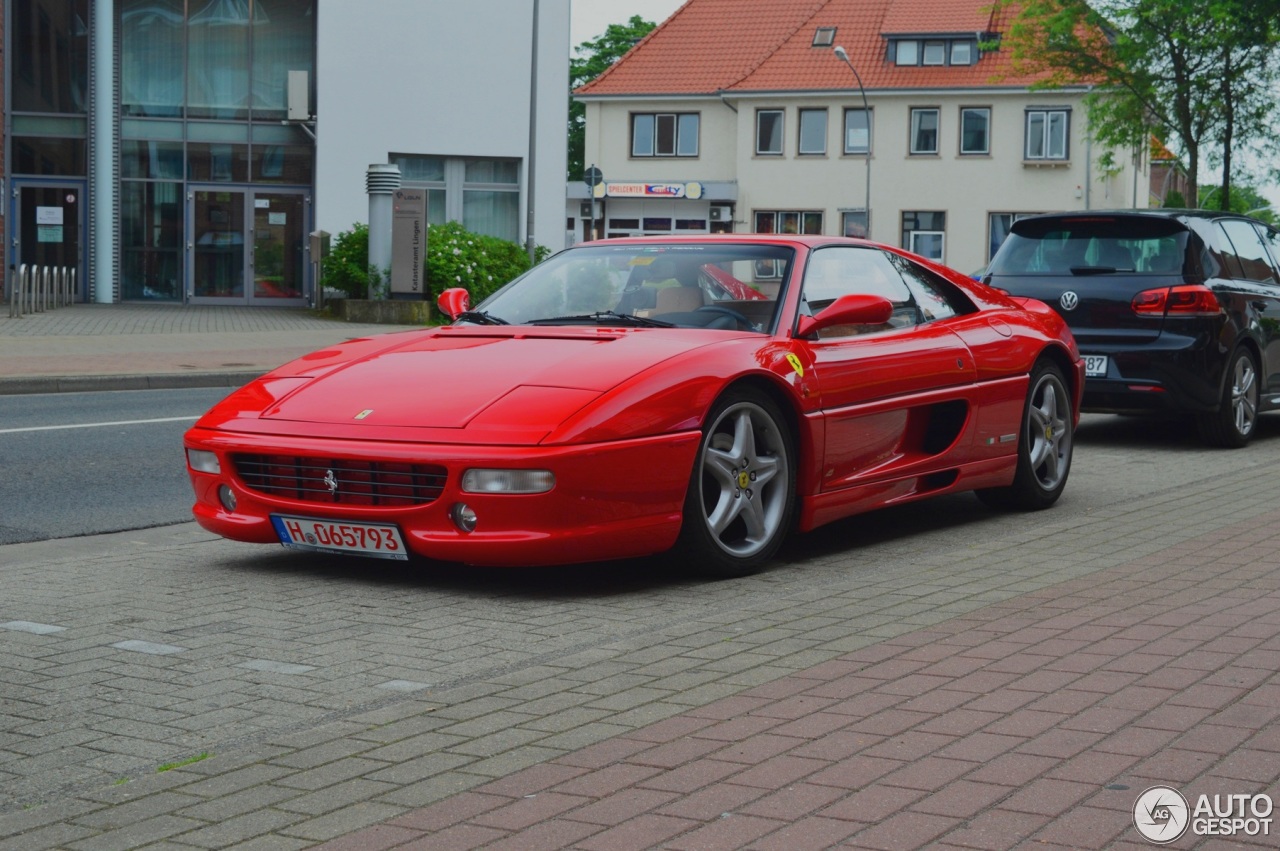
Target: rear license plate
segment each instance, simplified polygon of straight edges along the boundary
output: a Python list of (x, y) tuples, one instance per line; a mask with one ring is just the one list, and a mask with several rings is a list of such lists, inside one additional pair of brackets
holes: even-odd
[(1085, 373), (1087, 377), (1102, 377), (1106, 376), (1108, 369), (1108, 356), (1084, 355), (1085, 367)]
[(354, 554), (387, 559), (408, 560), (408, 555), (397, 526), (389, 524), (375, 524), (278, 515), (270, 515), (281, 543), (286, 547), (303, 550)]

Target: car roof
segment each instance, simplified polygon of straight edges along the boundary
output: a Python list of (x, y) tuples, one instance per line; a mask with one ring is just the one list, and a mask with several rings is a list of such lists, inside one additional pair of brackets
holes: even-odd
[(760, 244), (764, 243), (802, 245), (809, 248), (827, 245), (858, 245), (878, 247), (887, 247), (869, 240), (849, 237), (822, 235), (753, 233), (716, 233), (712, 234), (692, 234), (619, 237), (576, 243), (573, 248), (587, 247), (593, 245), (633, 245), (690, 243), (703, 244)]
[(1092, 209), (1076, 211), (1064, 211), (1024, 216), (1018, 220), (1079, 219), (1095, 216), (1104, 217), (1140, 217), (1173, 219), (1185, 222), (1192, 219), (1208, 221), (1227, 218), (1244, 220), (1266, 225), (1266, 223), (1252, 217), (1233, 212), (1201, 209), (1173, 208), (1113, 208), (1109, 209)]

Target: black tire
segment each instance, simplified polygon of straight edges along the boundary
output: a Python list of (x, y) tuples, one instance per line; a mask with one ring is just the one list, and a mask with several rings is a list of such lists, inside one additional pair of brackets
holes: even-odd
[(769, 396), (748, 387), (731, 389), (717, 401), (706, 418), (687, 493), (678, 550), (689, 568), (699, 574), (715, 577), (740, 577), (760, 571), (771, 560), (791, 527), (795, 501), (795, 443), (787, 420)]
[(996, 508), (1019, 510), (1042, 510), (1054, 504), (1064, 490), (1070, 469), (1074, 435), (1072, 398), (1062, 371), (1050, 361), (1039, 361), (1032, 371), (1019, 437), (1016, 472), (1012, 484), (1006, 487), (980, 490), (976, 494), (983, 502)]
[(1226, 448), (1242, 448), (1250, 441), (1256, 429), (1259, 397), (1257, 363), (1251, 351), (1243, 346), (1235, 349), (1229, 361), (1218, 411), (1197, 415), (1197, 425), (1202, 441), (1211, 446)]

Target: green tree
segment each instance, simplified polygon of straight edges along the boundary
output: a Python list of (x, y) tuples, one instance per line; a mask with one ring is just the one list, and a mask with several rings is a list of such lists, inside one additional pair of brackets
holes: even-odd
[(1091, 133), (1106, 149), (1139, 150), (1151, 132), (1177, 144), (1186, 158), (1191, 186), (1197, 186), (1202, 161), (1215, 159), (1223, 165), (1222, 195), (1230, 199), (1232, 157), (1238, 146), (1269, 137), (1275, 106), (1273, 88), (1277, 80), (1280, 37), (1280, 0), (1099, 0), (1092, 6), (1084, 0), (996, 0), (1012, 18), (1000, 47), (1011, 51), (1017, 71), (1042, 75), (1035, 88), (1049, 89), (1084, 83), (1092, 86), (1086, 101)]
[(574, 50), (575, 55), (570, 60), (570, 96), (568, 134), (568, 181), (582, 180), (586, 165), (584, 161), (585, 139), (585, 106), (572, 97), (572, 92), (595, 79), (611, 67), (656, 26), (653, 22), (645, 21), (640, 15), (633, 15), (626, 24), (610, 24), (602, 35), (578, 45)]
[(1275, 224), (1277, 220), (1276, 212), (1272, 209), (1270, 203), (1255, 186), (1237, 182), (1224, 207), (1224, 198), (1218, 186), (1205, 185), (1200, 187), (1202, 208), (1213, 210), (1225, 210), (1236, 213), (1247, 214), (1264, 221)]

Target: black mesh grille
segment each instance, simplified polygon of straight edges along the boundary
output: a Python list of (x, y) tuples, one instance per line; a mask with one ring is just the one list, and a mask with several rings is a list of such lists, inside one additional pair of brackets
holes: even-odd
[(446, 480), (446, 470), (442, 466), (388, 461), (364, 461), (281, 455), (242, 454), (233, 456), (237, 474), (248, 489), (267, 495), (317, 503), (376, 506), (404, 506), (429, 504), (440, 496)]

